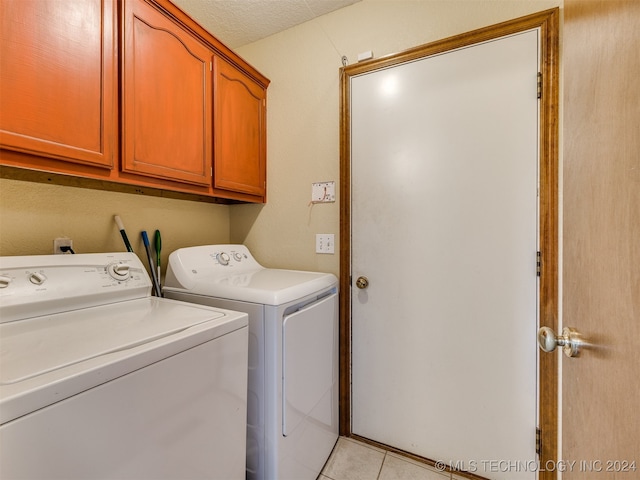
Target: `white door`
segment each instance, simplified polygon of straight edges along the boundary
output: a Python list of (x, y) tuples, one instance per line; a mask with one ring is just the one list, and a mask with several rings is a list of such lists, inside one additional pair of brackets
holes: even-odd
[[(351, 78), (351, 97), (352, 327), (352, 433), (492, 479), (535, 479), (536, 369), (538, 210), (538, 113), (537, 86), (539, 30), (533, 30)], [(367, 277), (368, 288), (355, 288), (358, 277)]]

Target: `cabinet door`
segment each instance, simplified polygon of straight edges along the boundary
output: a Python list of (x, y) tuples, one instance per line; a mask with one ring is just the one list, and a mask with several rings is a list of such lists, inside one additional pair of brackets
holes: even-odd
[(131, 173), (203, 186), (211, 186), (211, 91), (211, 70), (212, 52), (203, 44), (154, 7), (142, 0), (126, 0), (125, 5), (124, 27), (123, 110), (123, 154), (122, 171)]
[(0, 145), (5, 149), (94, 166), (112, 168), (117, 147), (117, 70), (115, 66), (116, 38), (115, 32), (117, 27), (115, 1), (109, 0), (25, 1), (21, 0), (1, 0), (0, 5), (0, 122)]
[(214, 137), (215, 141), (214, 164), (214, 188), (258, 196), (264, 200), (266, 188), (266, 91), (241, 71), (219, 57), (214, 57)]

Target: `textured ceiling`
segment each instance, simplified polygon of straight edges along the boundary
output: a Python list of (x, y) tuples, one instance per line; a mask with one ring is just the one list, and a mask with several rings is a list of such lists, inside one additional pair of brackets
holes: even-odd
[(305, 22), (317, 17), (360, 1), (361, 0), (171, 0), (180, 8), (230, 48), (237, 48)]

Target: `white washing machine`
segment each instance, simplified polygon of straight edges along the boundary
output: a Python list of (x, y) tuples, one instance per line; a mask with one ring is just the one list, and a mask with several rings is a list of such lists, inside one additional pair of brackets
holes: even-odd
[(338, 305), (337, 278), (332, 274), (263, 268), (244, 245), (212, 245), (180, 249), (170, 255), (164, 290), (165, 297), (249, 313), (249, 364), (247, 430), (247, 480), (316, 480), (338, 438)]
[(132, 253), (0, 257), (0, 478), (11, 479), (245, 479), (247, 357), (248, 347), (247, 315), (150, 296), (151, 282), (140, 260)]

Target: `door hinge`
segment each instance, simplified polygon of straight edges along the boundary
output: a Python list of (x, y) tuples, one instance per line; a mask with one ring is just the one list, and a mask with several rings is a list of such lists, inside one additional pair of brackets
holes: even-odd
[(538, 251), (536, 253), (536, 273), (539, 278), (541, 275), (542, 262), (541, 257), (541, 253), (542, 252)]
[(536, 453), (539, 457), (540, 456), (542, 451), (542, 437), (541, 430), (538, 426), (536, 429)]
[(541, 99), (542, 95), (542, 74), (543, 73), (539, 72), (537, 74), (537, 99)]

